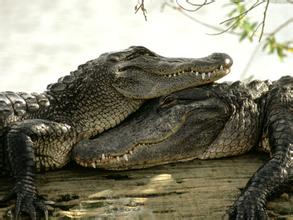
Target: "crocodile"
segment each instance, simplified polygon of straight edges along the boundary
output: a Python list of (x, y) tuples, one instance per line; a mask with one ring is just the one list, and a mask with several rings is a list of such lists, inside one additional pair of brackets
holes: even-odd
[(1, 176), (8, 172), (14, 177), (15, 185), (9, 194), (2, 199), (2, 203), (16, 197), (15, 214), (16, 218), (24, 212), (29, 214), (31, 219), (36, 219), (38, 211), (43, 212), (47, 220), (48, 216), (47, 209), (43, 199), (38, 195), (35, 180), (35, 173), (64, 167), (71, 159), (71, 153), (73, 146), (81, 140), (90, 138), (118, 124), (138, 109), (147, 100), (162, 96), (180, 90), (214, 81), (228, 74), (233, 61), (229, 56), (223, 53), (215, 53), (203, 58), (168, 58), (157, 54), (142, 46), (134, 46), (122, 51), (112, 52), (102, 54), (96, 59), (91, 60), (80, 66), (76, 70), (61, 78), (55, 83), (49, 85), (44, 93), (6, 92), (0, 92), (0, 164)]
[(254, 149), (270, 153), (270, 159), (261, 167), (257, 171), (249, 181), (239, 197), (228, 212), (229, 219), (269, 219), (265, 206), (268, 199), (278, 191), (282, 190), (286, 184), (291, 184), (293, 179), (293, 77), (285, 76), (276, 81), (261, 81), (257, 80), (245, 83), (239, 81), (232, 83), (221, 83), (191, 88), (170, 94), (147, 102), (135, 113), (120, 125), (92, 139), (82, 141), (75, 146), (72, 154), (78, 164), (87, 167), (102, 168), (110, 170), (120, 170), (137, 169), (175, 162), (197, 159), (212, 159), (240, 155)]

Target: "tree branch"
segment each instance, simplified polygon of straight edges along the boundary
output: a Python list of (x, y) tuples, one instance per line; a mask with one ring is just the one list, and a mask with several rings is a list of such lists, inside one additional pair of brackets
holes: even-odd
[(270, 3), (270, 0), (267, 0), (267, 1), (264, 11), (263, 19), (261, 23), (262, 27), (259, 39), (259, 43), (261, 41), (264, 31), (265, 24), (267, 12), (269, 3)]
[[(162, 5), (161, 10), (163, 10), (166, 6), (172, 9), (177, 11), (183, 15), (197, 23), (198, 23), (209, 28), (220, 32), (224, 30), (218, 27), (202, 21), (192, 16), (185, 12), (185, 11), (186, 10), (181, 7), (176, 6), (169, 4), (171, 3), (165, 2)], [(233, 31), (225, 31), (227, 32), (234, 35), (239, 35), (241, 34)]]
[[(260, 2), (256, 1), (251, 7), (238, 15), (225, 20), (219, 23), (222, 24), (229, 24), (227, 28), (222, 31), (218, 33), (212, 34), (210, 35), (219, 35), (229, 31), (229, 30), (233, 29), (238, 26), (238, 24), (249, 12), (257, 7), (263, 3), (265, 3), (262, 1)], [(231, 23), (233, 24), (230, 24)]]
[(185, 0), (186, 3), (192, 6), (196, 6), (196, 8), (194, 9), (188, 9), (182, 6), (179, 2), (179, 0), (176, 0), (176, 4), (182, 9), (189, 12), (193, 12), (197, 11), (203, 7), (204, 6), (215, 2), (215, 0), (212, 0), (209, 2), (206, 0), (201, 4), (198, 4), (192, 3), (188, 0)]
[(135, 7), (135, 14), (140, 10), (141, 10), (144, 16), (146, 22), (147, 20), (147, 15), (146, 17), (147, 11), (144, 5), (144, 0), (138, 0), (138, 2), (136, 6)]
[(249, 12), (263, 3), (265, 2), (262, 1), (260, 2), (256, 1), (251, 7), (238, 15), (225, 20), (219, 23), (222, 24), (229, 23), (234, 20), (240, 21), (238, 20), (240, 20), (248, 14)]

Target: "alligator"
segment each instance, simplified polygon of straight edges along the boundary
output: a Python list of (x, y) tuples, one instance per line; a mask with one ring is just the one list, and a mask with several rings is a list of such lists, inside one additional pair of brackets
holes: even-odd
[(270, 154), (270, 159), (261, 167), (257, 171), (249, 181), (239, 197), (227, 213), (230, 219), (269, 219), (265, 206), (268, 199), (278, 191), (282, 190), (286, 184), (292, 184), (293, 178), (293, 77), (285, 76), (276, 81), (254, 81), (246, 83), (240, 82), (205, 85), (180, 91), (146, 102), (139, 110), (118, 126), (92, 139), (80, 141), (74, 148), (72, 154), (78, 164), (87, 167), (102, 168), (110, 170), (120, 170), (137, 169), (175, 162), (197, 159), (210, 159), (234, 156), (243, 154), (253, 149), (264, 151)]
[(214, 81), (228, 74), (233, 61), (228, 55), (221, 53), (215, 53), (203, 58), (168, 58), (157, 54), (142, 46), (134, 46), (125, 50), (101, 54), (98, 58), (87, 62), (74, 71), (48, 86), (44, 93), (0, 92), (0, 165), (1, 175), (9, 173), (14, 177), (15, 185), (9, 194), (2, 199), (2, 203), (16, 197), (15, 216), (16, 218), (24, 212), (29, 214), (31, 219), (36, 219), (38, 211), (44, 213), (46, 220), (49, 216), (43, 199), (38, 195), (35, 180), (35, 172), (44, 171), (60, 168), (67, 164), (71, 159), (71, 153), (73, 146), (81, 140), (90, 138), (108, 129), (117, 125), (134, 112), (147, 100), (169, 94), (173, 92)]

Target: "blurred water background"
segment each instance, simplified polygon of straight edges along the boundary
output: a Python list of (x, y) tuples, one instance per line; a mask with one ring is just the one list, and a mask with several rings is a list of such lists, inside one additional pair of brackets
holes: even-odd
[[(218, 35), (206, 35), (216, 32), (191, 20), (174, 10), (166, 7), (162, 12), (161, 7), (164, 1), (158, 0), (145, 0), (145, 5), (148, 11), (148, 21), (145, 21), (142, 13), (134, 14), (134, 6), (138, 4), (136, 0), (24, 0), (0, 0), (0, 91), (10, 90), (17, 91), (43, 91), (47, 84), (54, 82), (60, 77), (76, 69), (78, 65), (95, 58), (104, 52), (124, 49), (132, 45), (143, 45), (160, 54), (167, 56), (200, 57), (208, 55), (213, 52), (225, 52), (231, 55), (235, 61), (231, 74), (223, 79), (231, 81), (247, 78), (251, 76), (258, 79), (276, 79), (283, 75), (293, 75), (293, 59), (292, 55), (281, 62), (276, 55), (268, 55), (260, 50), (256, 50), (258, 41), (252, 43), (245, 41), (240, 43), (238, 37), (230, 34)], [(266, 31), (270, 32), (282, 22), (292, 16), (293, 4), (275, 3), (279, 1), (269, 5), (268, 17), (266, 23)], [(221, 7), (226, 1), (218, 1), (212, 5), (204, 7), (191, 15), (205, 22), (216, 25), (224, 19), (229, 9)], [(278, 35), (282, 39), (293, 40), (293, 23)], [(263, 15), (261, 10), (256, 10), (253, 16), (261, 21)], [(253, 59), (250, 57), (254, 53)]]

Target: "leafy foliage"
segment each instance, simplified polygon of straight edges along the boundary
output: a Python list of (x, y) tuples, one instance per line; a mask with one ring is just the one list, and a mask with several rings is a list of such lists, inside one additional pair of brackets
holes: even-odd
[[(261, 1), (257, 0), (253, 1), (235, 0), (230, 0), (229, 4), (231, 8), (230, 12), (227, 15), (228, 19), (220, 23), (226, 26), (224, 30), (220, 28), (190, 16), (190, 12), (194, 13), (196, 12), (205, 6), (210, 5), (216, 1), (214, 0), (206, 0), (200, 1), (202, 3), (198, 3), (198, 1), (185, 0), (185, 4), (190, 6), (191, 9), (182, 6), (179, 0), (164, 0), (164, 3), (162, 4), (162, 8), (167, 6), (183, 14), (194, 21), (208, 27), (218, 31), (220, 31), (216, 34), (230, 33), (238, 35), (240, 41), (246, 40), (253, 41), (257, 38), (263, 46), (262, 49), (269, 54), (276, 54), (282, 61), (289, 53), (293, 53), (293, 41), (281, 41), (277, 36), (279, 32), (285, 28), (291, 23), (293, 23), (293, 17), (284, 22), (279, 25), (276, 29), (269, 33), (264, 32), (266, 21), (268, 7), (271, 3), (270, 0)], [(263, 6), (263, 18), (257, 21), (253, 21), (249, 14), (253, 10), (259, 6)], [(143, 14), (146, 21), (146, 10), (144, 6), (144, 0), (138, 0), (138, 4), (134, 7), (136, 12), (140, 10)], [(293, 2), (292, 0), (283, 0), (283, 3), (292, 4)]]
[[(223, 22), (230, 30), (237, 31), (240, 35), (239, 40), (242, 41), (246, 39), (253, 42), (258, 29), (262, 24), (263, 28), (265, 24), (265, 17), (266, 11), (268, 7), (269, 1), (265, 2), (267, 3), (264, 13), (264, 17), (261, 22), (257, 21), (252, 21), (248, 14), (251, 10), (257, 7), (266, 1), (261, 2), (257, 1), (251, 7), (247, 8), (248, 3), (245, 3), (245, 1), (239, 1), (232, 0), (230, 1), (232, 8), (228, 15), (229, 19)], [(285, 41), (283, 42), (278, 40), (276, 36), (279, 31), (290, 23), (292, 22), (292, 18), (287, 21), (279, 26), (276, 30), (270, 33), (266, 34), (264, 40), (263, 38), (263, 45), (262, 49), (270, 54), (276, 54), (282, 61), (289, 53), (293, 53), (293, 48), (292, 41)], [(259, 40), (262, 40), (262, 34), (261, 32)], [(261, 31), (263, 31), (264, 27)]]

